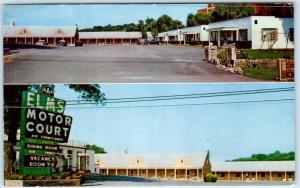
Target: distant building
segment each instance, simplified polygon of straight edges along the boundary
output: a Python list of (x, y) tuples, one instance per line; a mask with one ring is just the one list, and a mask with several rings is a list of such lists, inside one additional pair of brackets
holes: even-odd
[(38, 42), (39, 40), (43, 40), (49, 44), (52, 45), (56, 45), (58, 44), (60, 40), (64, 40), (68, 45), (73, 45), (78, 39), (78, 31), (76, 26), (16, 26), (13, 22), (9, 24), (11, 25), (5, 25), (3, 28), (3, 39), (4, 43), (11, 44), (34, 44)]
[(212, 13), (214, 11), (215, 7), (215, 5), (213, 4), (208, 4), (208, 7), (206, 8), (201, 9), (197, 10), (197, 13), (204, 14)]
[(274, 16), (248, 16), (250, 17), (220, 21), (209, 24), (209, 40), (216, 45), (220, 46), (225, 43), (229, 43), (236, 42), (239, 48), (266, 49), (274, 48), (275, 49), (294, 48), (294, 42), (290, 40), (289, 36), (294, 35), (294, 18), (277, 18)]
[(138, 40), (138, 39), (142, 38), (142, 36), (140, 32), (124, 32), (110, 31), (104, 32), (79, 32), (79, 40), (83, 42), (84, 45), (92, 45), (111, 44), (136, 44)]
[(207, 28), (208, 30), (208, 25), (201, 25), (199, 26), (187, 27), (185, 28), (173, 30), (165, 32), (159, 33), (157, 37), (157, 40), (163, 43), (172, 43), (191, 44), (203, 44), (208, 43), (208, 35)]
[(122, 153), (118, 154), (95, 154), (95, 164), (98, 165), (99, 173), (105, 175), (110, 175), (131, 176), (148, 178), (169, 179), (183, 179), (202, 180), (207, 173), (211, 171), (211, 167), (208, 153), (186, 154), (131, 154)]
[(212, 162), (211, 172), (217, 176), (219, 180), (228, 181), (295, 181), (295, 161), (249, 161), (245, 162)]

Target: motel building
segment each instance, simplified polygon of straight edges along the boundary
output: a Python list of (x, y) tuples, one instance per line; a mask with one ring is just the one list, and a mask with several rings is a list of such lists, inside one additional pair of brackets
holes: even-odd
[(166, 32), (159, 33), (157, 37), (157, 40), (163, 43), (172, 43), (191, 44), (208, 44), (208, 35), (207, 28), (208, 30), (208, 25), (202, 25), (198, 26), (190, 27), (174, 30)]
[(17, 26), (12, 22), (8, 25), (3, 26), (3, 42), (6, 44), (30, 44), (32, 45), (36, 43), (40, 40), (43, 40), (50, 45), (57, 45), (60, 40), (64, 40), (68, 45), (75, 45), (75, 43), (78, 39), (78, 30), (77, 26)]
[(137, 44), (138, 41), (141, 37), (142, 39), (142, 34), (139, 32), (124, 32), (111, 31), (107, 32), (79, 32), (79, 40), (83, 42), (84, 45), (97, 45), (116, 44)]
[(243, 181), (247, 182), (256, 181), (295, 181), (295, 161), (262, 161), (240, 162), (234, 161), (236, 162), (213, 162), (211, 170), (213, 174), (217, 176), (219, 181)]
[(236, 43), (238, 48), (265, 49), (279, 49), (294, 48), (294, 41), (290, 41), (289, 35), (294, 35), (294, 18), (280, 18), (272, 16), (250, 16), (247, 17), (210, 23), (208, 31), (209, 33), (209, 41), (213, 43), (214, 45), (221, 46), (226, 43)]
[(95, 163), (98, 167), (98, 173), (105, 175), (128, 176), (148, 178), (161, 179), (178, 179), (203, 180), (204, 176), (209, 172), (211, 167), (208, 153), (188, 154), (133, 154), (121, 153), (119, 154), (95, 154)]

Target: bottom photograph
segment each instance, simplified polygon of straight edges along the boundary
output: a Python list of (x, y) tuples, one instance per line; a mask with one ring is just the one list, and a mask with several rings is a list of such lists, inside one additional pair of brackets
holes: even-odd
[(294, 185), (295, 176), (295, 83), (238, 83), (152, 84), (100, 84), (59, 84), (37, 85), (4, 85), (4, 166), (4, 186), (146, 186), (160, 186), (255, 185)]

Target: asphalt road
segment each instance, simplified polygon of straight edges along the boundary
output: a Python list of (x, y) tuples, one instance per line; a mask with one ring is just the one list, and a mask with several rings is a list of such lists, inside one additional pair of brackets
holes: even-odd
[(101, 83), (106, 82), (110, 83), (137, 82), (148, 82), (152, 83), (159, 82), (240, 82), (259, 81), (254, 79), (217, 69), (214, 65), (203, 62), (204, 54), (204, 49), (191, 47), (156, 45), (145, 46), (131, 45), (108, 45), (106, 46), (74, 47), (61, 47), (50, 49), (20, 49), (16, 51), (19, 53), (14, 53), (5, 57), (4, 74), (4, 84), (44, 83)]
[(266, 182), (268, 181), (262, 182), (245, 182), (233, 181), (229, 182), (225, 181), (219, 181), (215, 183), (209, 183), (200, 181), (184, 180), (159, 180), (140, 178), (135, 177), (115, 176), (103, 176), (96, 174), (89, 174), (91, 175), (86, 175), (87, 179), (84, 184), (81, 185), (84, 186), (221, 186), (234, 186), (232, 185), (238, 186), (245, 185), (250, 186), (271, 185), (290, 185), (294, 183), (292, 182)]

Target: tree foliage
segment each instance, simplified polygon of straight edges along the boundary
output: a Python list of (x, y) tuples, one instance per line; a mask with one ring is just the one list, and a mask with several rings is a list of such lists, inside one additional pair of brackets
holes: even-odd
[(101, 147), (96, 145), (86, 145), (87, 149), (92, 150), (94, 150), (96, 154), (99, 153), (107, 153), (104, 148)]
[(115, 26), (108, 24), (110, 25), (102, 26), (95, 26), (92, 28), (81, 29), (80, 31), (87, 31), (91, 32), (100, 31), (138, 31), (142, 33), (143, 38), (147, 38), (147, 32), (151, 32), (153, 36), (156, 36), (159, 32), (163, 32), (176, 29), (180, 29), (184, 27), (184, 26), (180, 20), (173, 20), (170, 16), (166, 15), (162, 15), (156, 20), (152, 18), (149, 18), (149, 17), (144, 20), (139, 20), (137, 24), (133, 23), (120, 25), (115, 25)]
[(292, 151), (287, 153), (281, 153), (280, 151), (276, 151), (273, 153), (268, 154), (264, 154), (258, 153), (260, 154), (255, 154), (251, 155), (251, 157), (240, 158), (232, 160), (233, 161), (280, 161), (295, 160), (295, 152)]
[(254, 7), (248, 4), (231, 3), (228, 3), (224, 4), (217, 4), (214, 10), (211, 15), (211, 21), (213, 22), (231, 19), (236, 19), (238, 18), (250, 16), (254, 14), (255, 12), (255, 11)]

